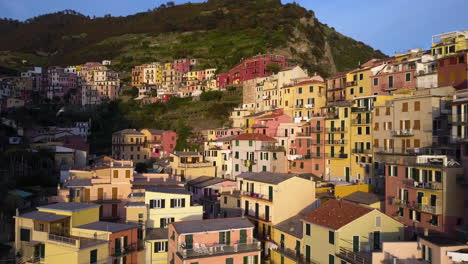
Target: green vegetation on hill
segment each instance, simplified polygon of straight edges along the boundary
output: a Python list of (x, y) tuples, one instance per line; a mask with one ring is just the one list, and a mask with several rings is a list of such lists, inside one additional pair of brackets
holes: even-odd
[(113, 132), (127, 128), (143, 129), (144, 128), (153, 128), (169, 130), (175, 130), (179, 135), (179, 139), (177, 143), (177, 149), (181, 150), (189, 148), (193, 149), (198, 147), (197, 143), (193, 141), (198, 136), (197, 134), (200, 130), (225, 126), (229, 124), (229, 116), (232, 109), (241, 103), (241, 97), (238, 91), (224, 92), (205, 92), (200, 97), (200, 101), (195, 101), (190, 98), (181, 98), (173, 97), (166, 103), (157, 103), (144, 105), (140, 105), (136, 103), (131, 99), (126, 102), (120, 100), (99, 106), (92, 114), (92, 133), (89, 139), (91, 147), (91, 152), (99, 154), (111, 154), (111, 136)]
[[(266, 52), (275, 52), (288, 56), (292, 63), (303, 65), (310, 71), (315, 71), (325, 76), (335, 71), (352, 67), (373, 57), (381, 58), (385, 55), (360, 42), (345, 37), (318, 21), (313, 13), (294, 3), (282, 5), (280, 0), (210, 0), (203, 3), (189, 3), (181, 5), (164, 5), (149, 11), (125, 17), (114, 17), (90, 18), (70, 10), (36, 17), (23, 22), (8, 20), (0, 20), (0, 32), (3, 37), (0, 46), (0, 66), (19, 69), (36, 64), (43, 65), (65, 65), (110, 59), (117, 63), (116, 68), (122, 70), (129, 70), (133, 65), (154, 61), (167, 61), (188, 56), (201, 59), (202, 67), (215, 66), (225, 71), (237, 63), (240, 59)], [(1, 57), (9, 57), (8, 61)], [(22, 64), (23, 59), (29, 61)]]

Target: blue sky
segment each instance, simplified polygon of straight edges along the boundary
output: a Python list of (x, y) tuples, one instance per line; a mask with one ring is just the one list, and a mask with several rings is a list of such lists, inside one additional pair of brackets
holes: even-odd
[[(400, 52), (413, 48), (421, 47), (426, 49), (430, 47), (431, 36), (440, 33), (458, 30), (468, 30), (468, 18), (466, 14), (468, 7), (468, 0), (360, 0), (356, 1), (348, 0), (296, 0), (300, 5), (313, 10), (320, 21), (327, 24), (343, 34), (364, 42), (392, 56), (394, 52)], [(0, 0), (0, 17), (5, 17), (23, 20), (41, 14), (68, 9), (72, 9), (91, 16), (101, 16), (108, 14), (119, 16), (145, 11), (168, 1), (152, 0), (86, 0), (74, 1), (52, 0)], [(179, 0), (173, 2), (182, 3), (189, 1)], [(291, 0), (283, 0), (283, 3), (292, 2)], [(190, 2), (202, 2), (199, 0), (193, 0)]]

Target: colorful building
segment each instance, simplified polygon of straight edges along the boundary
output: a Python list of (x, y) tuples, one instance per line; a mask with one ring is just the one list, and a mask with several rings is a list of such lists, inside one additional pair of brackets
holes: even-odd
[(229, 71), (230, 80), (229, 84), (241, 84), (243, 81), (253, 79), (253, 78), (266, 76), (271, 74), (267, 69), (268, 64), (276, 64), (282, 68), (287, 67), (287, 62), (286, 57), (280, 55), (268, 54), (259, 55), (245, 59), (240, 62)]
[(169, 157), (169, 154), (175, 150), (178, 137), (177, 133), (173, 131), (162, 130), (152, 129), (144, 129), (139, 131), (145, 135), (145, 140), (146, 146), (149, 150), (150, 156), (152, 158), (162, 158)]
[(201, 153), (197, 152), (192, 152), (188, 151), (186, 152), (176, 151), (170, 154), (170, 167), (172, 170), (172, 175), (180, 176), (182, 181), (189, 180), (202, 176), (206, 176), (217, 177), (217, 171), (215, 166), (210, 162), (206, 161), (205, 157)]
[(468, 49), (468, 31), (453, 31), (455, 32), (450, 32), (432, 36), (432, 45), (431, 49), (432, 55), (437, 57), (438, 59), (453, 55), (460, 51), (464, 51)]
[(119, 131), (112, 133), (112, 157), (116, 159), (126, 160), (130, 160), (136, 163), (141, 163), (146, 161), (150, 156), (150, 152), (146, 145), (146, 140), (145, 134), (135, 129), (126, 129)]
[(218, 219), (176, 222), (169, 225), (169, 242), (168, 263), (180, 264), (185, 263), (198, 263), (202, 264), (217, 263), (242, 263), (261, 264), (260, 252), (261, 248), (259, 242), (253, 238), (253, 232), (254, 226), (247, 219), (241, 218), (227, 218), (225, 219)]
[(303, 244), (306, 261), (313, 263), (356, 263), (357, 258), (362, 261), (357, 263), (370, 263), (372, 257), (371, 252), (376, 251), (380, 251), (382, 247), (382, 242), (395, 241), (403, 240), (403, 224), (384, 214), (378, 210), (337, 200), (329, 200), (320, 207), (303, 218)]

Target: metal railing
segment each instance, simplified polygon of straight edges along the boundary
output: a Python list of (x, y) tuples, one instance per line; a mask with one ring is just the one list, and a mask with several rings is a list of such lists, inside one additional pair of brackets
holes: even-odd
[(431, 190), (443, 190), (443, 184), (438, 182), (419, 182), (412, 180), (406, 180), (402, 183), (404, 183), (405, 187), (410, 188), (422, 189)]
[(352, 149), (352, 153), (355, 154), (372, 154), (372, 150), (370, 149)]
[(279, 246), (278, 248), (274, 248), (273, 251), (275, 251), (284, 256), (294, 261), (298, 264), (313, 263), (311, 260), (307, 261), (304, 255), (302, 254), (301, 254), (295, 250)]
[(241, 252), (257, 251), (261, 250), (261, 243), (255, 239), (251, 239), (248, 243), (241, 243), (240, 244), (238, 240), (237, 243), (229, 245), (223, 244), (214, 244), (210, 246), (194, 244), (192, 249), (187, 249), (183, 248), (187, 245), (181, 244), (179, 245), (177, 254), (184, 259), (197, 258), (202, 257), (206, 257), (212, 255), (222, 255), (235, 254)]
[(424, 212), (432, 214), (442, 214), (442, 207), (443, 206), (439, 205), (434, 206), (427, 204), (418, 203), (414, 201), (407, 201), (394, 197), (391, 201), (392, 205), (405, 208), (410, 208), (415, 210)]
[(285, 149), (283, 146), (272, 146), (262, 145), (260, 149), (266, 151), (278, 152), (279, 150), (279, 152), (283, 151), (284, 153)]
[(345, 127), (330, 127), (325, 130), (329, 133), (339, 133), (346, 132), (347, 130), (347, 128)]
[(370, 264), (371, 262), (371, 255), (370, 253), (360, 252), (355, 252), (347, 248), (341, 247), (340, 246), (339, 250), (336, 255), (337, 256), (347, 262), (354, 264)]
[(114, 257), (118, 257), (127, 255), (132, 253), (141, 249), (140, 244), (136, 243), (132, 243), (132, 244), (125, 246), (119, 247), (115, 247), (115, 246), (111, 248), (111, 255)]
[(326, 158), (337, 159), (343, 159), (348, 158), (348, 154), (340, 153), (326, 153), (325, 156)]
[(186, 168), (194, 168), (207, 167), (212, 166), (212, 163), (210, 162), (198, 162), (196, 163), (179, 163), (179, 167)]
[(74, 238), (61, 236), (52, 234), (49, 234), (48, 236), (48, 240), (65, 244), (71, 245), (76, 247), (79, 246), (79, 240)]
[(343, 145), (347, 143), (347, 141), (343, 139), (338, 139), (340, 140), (325, 140), (325, 144), (328, 145)]
[(400, 130), (396, 130), (392, 131), (392, 136), (395, 137), (401, 137), (414, 136), (414, 132), (413, 129), (402, 129)]
[(369, 118), (364, 118), (360, 119), (352, 119), (351, 123), (354, 125), (367, 125), (372, 123), (371, 119)]
[(272, 201), (268, 195), (264, 194), (257, 193), (244, 191), (241, 191), (241, 195), (250, 197), (267, 201)]

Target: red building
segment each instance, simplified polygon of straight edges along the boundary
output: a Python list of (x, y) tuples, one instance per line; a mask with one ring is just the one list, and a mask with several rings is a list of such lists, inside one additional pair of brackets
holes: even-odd
[(224, 89), (230, 82), (230, 75), (227, 73), (222, 73), (217, 76), (217, 88), (220, 89)]
[(271, 137), (275, 137), (277, 133), (278, 126), (282, 123), (288, 123), (292, 121), (292, 119), (290, 116), (286, 115), (282, 109), (278, 109), (271, 113), (266, 115), (261, 116), (255, 119), (255, 123), (252, 125), (253, 133), (262, 134), (264, 134)]
[(229, 79), (229, 84), (239, 84), (246, 80), (254, 79), (254, 78), (267, 76), (272, 74), (266, 70), (267, 65), (273, 63), (279, 65), (281, 69), (287, 67), (287, 60), (285, 56), (270, 54), (265, 54), (263, 55), (259, 55), (243, 60), (234, 67), (229, 71), (230, 81)]
[(109, 242), (109, 254), (112, 259), (111, 263), (117, 263), (138, 264), (138, 251), (144, 250), (143, 241), (138, 239), (138, 227), (135, 225), (99, 221), (75, 227), (77, 229), (89, 230), (94, 231), (97, 233), (104, 233), (108, 234)]
[(468, 88), (468, 66), (467, 62), (468, 58), (468, 52), (464, 52), (451, 56), (442, 58), (438, 60), (438, 86), (441, 87), (448, 86), (452, 86), (459, 90)]
[(397, 90), (412, 89), (416, 88), (416, 80), (415, 76), (416, 68), (416, 61), (412, 60), (402, 60), (398, 61), (391, 59), (384, 65), (382, 69), (376, 72), (371, 78), (372, 90), (373, 94), (385, 95), (390, 94)]
[(175, 60), (173, 63), (173, 65), (174, 69), (180, 72), (184, 73), (188, 72), (192, 70), (193, 66), (197, 64), (197, 60), (195, 59), (184, 58), (184, 59)]
[(340, 72), (334, 75), (327, 79), (327, 103), (330, 104), (346, 100), (346, 75), (348, 71), (344, 72)]

